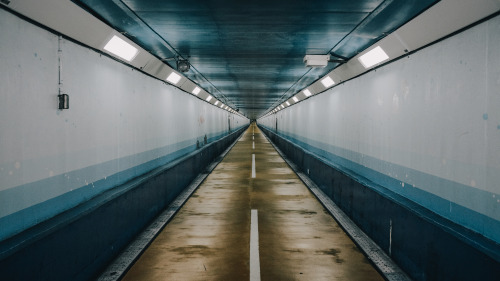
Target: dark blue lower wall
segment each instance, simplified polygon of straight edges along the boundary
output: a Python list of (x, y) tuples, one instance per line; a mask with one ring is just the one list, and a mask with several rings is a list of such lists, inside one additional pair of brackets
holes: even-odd
[(242, 134), (246, 126), (219, 140), (204, 146), (200, 149), (180, 159), (154, 170), (127, 183), (110, 190), (83, 204), (0, 243), (0, 280), (91, 280), (153, 219), (201, 172)]
[(259, 127), (283, 153), (302, 170), (367, 234), (398, 263), (405, 272), (415, 280), (500, 280), (500, 245), (480, 235), (437, 215), (409, 200), (381, 186), (370, 184), (366, 179), (362, 178), (353, 171), (345, 171), (326, 163), (328, 162), (281, 137), (271, 130)]

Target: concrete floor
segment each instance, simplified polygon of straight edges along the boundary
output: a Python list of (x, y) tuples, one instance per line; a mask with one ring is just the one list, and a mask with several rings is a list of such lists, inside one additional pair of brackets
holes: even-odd
[[(175, 217), (164, 229), (129, 271), (123, 280), (250, 280), (250, 231), (251, 209), (258, 210), (258, 234), (260, 262), (260, 275), (262, 280), (384, 280), (330, 215), (325, 210), (267, 141), (255, 125), (251, 125), (239, 141), (187, 202)], [(255, 178), (252, 178), (252, 154), (255, 154)]]

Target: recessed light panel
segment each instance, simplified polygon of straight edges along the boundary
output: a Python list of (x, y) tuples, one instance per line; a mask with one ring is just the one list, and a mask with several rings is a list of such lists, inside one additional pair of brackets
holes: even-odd
[(191, 92), (195, 95), (198, 95), (200, 93), (201, 89), (199, 87), (195, 87), (193, 91)]
[(213, 104), (215, 105), (218, 105), (219, 101), (217, 101)]
[(328, 88), (334, 85), (336, 83), (328, 76), (326, 77), (325, 78), (321, 80), (321, 82), (325, 88)]
[(383, 50), (380, 46), (377, 46), (377, 47), (366, 53), (358, 58), (358, 59), (362, 64), (365, 68), (368, 68), (386, 60), (390, 58), (389, 57)]
[(206, 99), (207, 102), (209, 102), (212, 98), (213, 97), (209, 95)]
[(104, 50), (105, 50), (125, 60), (130, 62), (137, 54), (139, 50), (124, 40), (115, 35), (110, 39), (110, 41), (104, 46)]
[(181, 77), (181, 76), (174, 72), (172, 72), (167, 78), (166, 80), (171, 83), (175, 85), (176, 84), (180, 81)]
[(290, 106), (290, 103), (288, 101), (286, 102), (287, 106)]
[(303, 92), (307, 98), (308, 97), (311, 96), (311, 92), (307, 89), (306, 88)]
[(295, 96), (292, 98), (294, 102), (298, 102), (299, 101), (297, 97)]

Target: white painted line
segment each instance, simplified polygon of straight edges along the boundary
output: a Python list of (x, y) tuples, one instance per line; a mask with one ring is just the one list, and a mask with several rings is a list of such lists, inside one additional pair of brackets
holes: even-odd
[(253, 141), (252, 148), (253, 149), (255, 149), (255, 143)]
[(252, 154), (252, 178), (256, 178), (256, 174), (255, 163), (255, 154)]
[(250, 242), (250, 281), (261, 281), (260, 272), (259, 244), (258, 223), (258, 211), (252, 208), (251, 213), (251, 219)]

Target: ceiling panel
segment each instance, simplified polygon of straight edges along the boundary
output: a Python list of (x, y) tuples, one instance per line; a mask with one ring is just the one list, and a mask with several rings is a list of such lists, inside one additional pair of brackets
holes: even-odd
[(73, 0), (159, 58), (175, 67), (174, 57), (179, 56), (190, 61), (192, 69), (184, 75), (224, 102), (238, 109), (249, 118), (257, 118), (335, 68), (339, 64), (331, 63), (325, 68), (306, 68), (302, 61), (305, 54), (327, 54), (331, 52), (347, 58), (352, 57), (434, 4), (435, 0), (402, 1), (392, 0), (328, 0), (312, 1), (256, 0), (252, 1), (204, 0), (163, 1), (159, 0)]

